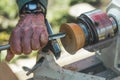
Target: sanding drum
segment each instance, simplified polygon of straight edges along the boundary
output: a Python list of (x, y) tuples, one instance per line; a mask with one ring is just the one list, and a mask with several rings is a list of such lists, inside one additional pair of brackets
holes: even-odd
[(77, 18), (78, 22), (79, 23), (68, 23), (62, 24), (62, 26), (60, 28), (60, 32), (64, 32), (66, 33), (66, 37), (62, 38), (61, 41), (66, 51), (67, 51), (71, 54), (73, 54), (80, 49), (85, 47), (91, 45), (95, 44), (113, 37), (116, 36), (118, 30), (117, 28), (117, 24), (114, 18), (110, 16), (109, 16), (104, 12), (103, 12), (100, 10), (94, 10), (86, 13), (84, 13)]

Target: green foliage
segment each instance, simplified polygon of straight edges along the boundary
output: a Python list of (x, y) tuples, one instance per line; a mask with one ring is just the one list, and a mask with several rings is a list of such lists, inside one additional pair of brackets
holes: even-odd
[(16, 0), (0, 0), (0, 15), (4, 15), (2, 16), (6, 17), (10, 19), (12, 19), (16, 18), (17, 12), (17, 7), (15, 1)]
[[(61, 24), (67, 22), (67, 17), (65, 16), (68, 16), (68, 11), (70, 7), (69, 5), (71, 1), (72, 0), (66, 0), (62, 1), (58, 0), (51, 0), (50, 3), (50, 4), (48, 8), (48, 12), (47, 17), (51, 24), (55, 33), (58, 32), (59, 28)], [(51, 1), (52, 1), (52, 2), (51, 3)]]
[(15, 2), (15, 0), (0, 0), (0, 34), (1, 38), (0, 36), (0, 42), (8, 40), (9, 36), (9, 32), (11, 32), (11, 28), (12, 30), (13, 26), (14, 28), (17, 22), (17, 13), (18, 11), (17, 6)]

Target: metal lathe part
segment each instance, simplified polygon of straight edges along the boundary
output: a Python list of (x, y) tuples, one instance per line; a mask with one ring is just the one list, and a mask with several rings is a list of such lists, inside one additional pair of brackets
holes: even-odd
[(11, 48), (10, 47), (10, 45), (8, 44), (4, 45), (1, 45), (0, 47), (0, 51), (3, 50)]
[(83, 48), (85, 49), (92, 52), (103, 49), (110, 45), (111, 45), (112, 42), (117, 40), (118, 36), (116, 36), (116, 37), (105, 40), (100, 42), (93, 45), (91, 45)]
[(66, 36), (66, 34), (62, 32), (57, 34), (51, 35), (49, 35), (49, 40), (53, 40), (62, 38)]
[(40, 66), (41, 66), (45, 58), (43, 56), (34, 66), (31, 70), (26, 73), (26, 75), (29, 75), (34, 71)]

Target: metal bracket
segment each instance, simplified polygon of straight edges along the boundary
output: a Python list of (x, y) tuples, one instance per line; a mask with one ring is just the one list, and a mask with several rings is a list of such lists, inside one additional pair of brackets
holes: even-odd
[(81, 73), (76, 72), (64, 69), (56, 63), (56, 60), (54, 56), (51, 52), (49, 52), (46, 54), (44, 53), (40, 54), (40, 58), (42, 56), (43, 58), (43, 55), (45, 59), (44, 60), (41, 66), (40, 66), (34, 71), (33, 72), (34, 75), (33, 80), (81, 80), (79, 79), (84, 80), (105, 80), (105, 78), (95, 76), (87, 74)]

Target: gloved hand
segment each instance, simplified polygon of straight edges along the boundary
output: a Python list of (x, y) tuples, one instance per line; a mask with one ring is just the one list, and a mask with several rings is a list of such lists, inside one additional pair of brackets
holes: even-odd
[(33, 51), (31, 50), (39, 50), (43, 48), (47, 44), (48, 40), (48, 35), (45, 23), (44, 15), (41, 13), (37, 13), (39, 14), (25, 14), (20, 16), (20, 19), (18, 23), (16, 28), (12, 31), (12, 33), (10, 37), (9, 43), (11, 46), (9, 50), (7, 52), (6, 60), (9, 61), (13, 58), (15, 54), (21, 55), (19, 54), (23, 53), (25, 54), (29, 54)]

